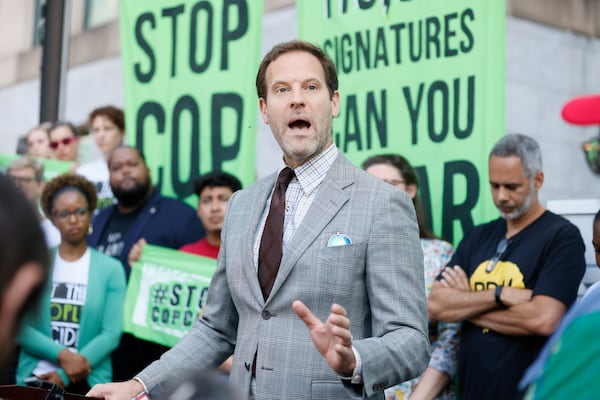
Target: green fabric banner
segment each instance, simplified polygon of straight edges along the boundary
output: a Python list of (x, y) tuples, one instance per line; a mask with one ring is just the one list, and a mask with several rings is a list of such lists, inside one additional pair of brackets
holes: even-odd
[(192, 327), (205, 303), (209, 285), (217, 264), (215, 259), (200, 256), (152, 245), (145, 245), (140, 260), (133, 265), (127, 289), (124, 308), (124, 331), (140, 338), (167, 346), (173, 346)]
[[(48, 159), (37, 158), (37, 160), (43, 164), (44, 168), (44, 179), (48, 181), (60, 174), (71, 171), (73, 169), (74, 163), (70, 161), (64, 161), (60, 160)], [(4, 173), (10, 164), (15, 160), (25, 156), (14, 154), (0, 154), (0, 173)]]
[(339, 148), (358, 166), (371, 155), (386, 153), (399, 153), (406, 157), (418, 170), (425, 214), (436, 233), (455, 243), (475, 224), (497, 217), (488, 186), (487, 157), (494, 142), (504, 134), (504, 53), (505, 1), (429, 0), (380, 1), (373, 0), (297, 1), (300, 37), (320, 45), (335, 62), (340, 79), (341, 113), (334, 123), (334, 139)]
[(127, 142), (140, 148), (145, 154), (153, 181), (164, 195), (180, 198), (195, 206), (192, 180), (200, 174), (218, 170), (234, 173), (245, 186), (254, 181), (254, 162), (257, 116), (257, 100), (254, 82), (261, 50), (263, 0), (221, 0), (217, 1), (165, 0), (121, 0), (120, 5), (120, 23), (127, 134)]

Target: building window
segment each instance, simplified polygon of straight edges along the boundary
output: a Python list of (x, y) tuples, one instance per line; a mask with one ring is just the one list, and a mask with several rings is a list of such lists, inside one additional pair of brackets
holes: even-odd
[(84, 27), (86, 29), (90, 29), (107, 23), (117, 19), (119, 6), (118, 5), (118, 0), (86, 0), (85, 10)]

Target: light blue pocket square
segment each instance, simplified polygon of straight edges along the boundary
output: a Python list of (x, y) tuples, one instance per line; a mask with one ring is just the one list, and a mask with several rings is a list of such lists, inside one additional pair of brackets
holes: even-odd
[(339, 233), (337, 233), (332, 235), (329, 239), (327, 245), (327, 247), (333, 247), (351, 245), (352, 241), (347, 235)]

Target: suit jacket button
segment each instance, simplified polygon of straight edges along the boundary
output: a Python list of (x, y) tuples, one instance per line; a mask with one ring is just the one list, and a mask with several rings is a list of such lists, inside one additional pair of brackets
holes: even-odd
[(263, 310), (261, 314), (262, 318), (265, 320), (269, 320), (271, 317), (271, 313), (267, 310)]

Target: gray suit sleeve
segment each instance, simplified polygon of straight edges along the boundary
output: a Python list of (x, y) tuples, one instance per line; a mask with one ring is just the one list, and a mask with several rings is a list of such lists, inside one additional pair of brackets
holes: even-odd
[(427, 333), (427, 304), (424, 283), (423, 258), (414, 208), (408, 196), (399, 191), (386, 191), (387, 196), (381, 208), (375, 212), (367, 249), (366, 262), (366, 282), (372, 315), (372, 337), (353, 342), (362, 359), (362, 371), (364, 390), (367, 397), (395, 384), (418, 376), (425, 370), (429, 361), (429, 343)]

